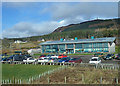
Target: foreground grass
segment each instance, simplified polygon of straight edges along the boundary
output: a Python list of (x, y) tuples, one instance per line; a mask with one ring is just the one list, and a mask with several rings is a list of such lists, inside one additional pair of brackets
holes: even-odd
[(15, 65), (11, 64), (3, 64), (2, 67), (2, 79), (14, 79), (12, 78), (21, 79), (28, 79), (30, 77), (37, 75), (46, 71), (54, 69), (58, 67), (60, 66), (56, 66), (44, 65), (38, 65), (28, 64), (30, 65), (20, 64), (16, 65), (15, 63)]

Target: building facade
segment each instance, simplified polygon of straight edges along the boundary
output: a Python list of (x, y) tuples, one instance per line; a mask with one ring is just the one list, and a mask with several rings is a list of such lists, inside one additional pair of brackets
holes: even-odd
[(113, 37), (99, 38), (90, 37), (92, 38), (90, 39), (79, 39), (75, 38), (75, 40), (64, 40), (62, 39), (58, 41), (49, 41), (42, 43), (40, 43), (41, 47), (42, 54), (43, 53), (69, 53), (67, 54), (74, 53), (83, 53), (98, 52), (107, 52), (111, 53), (115, 52), (115, 39), (117, 38)]

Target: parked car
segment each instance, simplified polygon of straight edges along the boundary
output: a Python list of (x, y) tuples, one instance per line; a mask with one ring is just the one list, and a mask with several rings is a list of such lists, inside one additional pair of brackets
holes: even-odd
[(90, 64), (100, 64), (101, 62), (101, 58), (99, 57), (92, 57), (89, 61)]
[(71, 57), (65, 57), (61, 58), (58, 62), (63, 62), (61, 63), (68, 62), (69, 62), (70, 58)]
[(8, 58), (1, 58), (1, 62), (6, 61), (8, 61)]
[(81, 63), (82, 61), (82, 59), (80, 58), (74, 57), (76, 58), (72, 58), (68, 61), (70, 62), (75, 63)]
[(59, 55), (58, 58), (69, 57), (67, 55), (61, 54), (63, 55)]
[(120, 54), (117, 54), (115, 58), (115, 59), (120, 60)]
[(52, 58), (58, 58), (58, 55), (54, 55), (52, 56), (50, 57)]
[(49, 62), (57, 62), (62, 58), (50, 58)]
[(46, 58), (50, 58), (55, 55), (48, 55), (44, 57)]
[(52, 58), (40, 58), (36, 61), (41, 62), (50, 62), (48, 61)]
[(32, 58), (26, 58), (28, 59), (24, 59), (23, 62), (28, 62), (29, 63), (38, 61), (36, 59)]
[(107, 54), (104, 58), (104, 60), (113, 60), (111, 59), (115, 58), (114, 54)]
[(41, 55), (40, 58), (42, 57), (46, 57), (46, 55)]

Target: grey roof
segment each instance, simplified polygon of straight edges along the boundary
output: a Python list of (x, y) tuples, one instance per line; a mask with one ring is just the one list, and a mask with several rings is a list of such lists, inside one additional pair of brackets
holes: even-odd
[(66, 41), (62, 40), (64, 41), (59, 40), (55, 41), (48, 41), (41, 43), (40, 44), (40, 45), (44, 45), (55, 44), (64, 44), (77, 43), (87, 43), (100, 42), (111, 42), (115, 41), (116, 37), (104, 37), (106, 38), (101, 38), (89, 39), (85, 39), (71, 40), (64, 40)]

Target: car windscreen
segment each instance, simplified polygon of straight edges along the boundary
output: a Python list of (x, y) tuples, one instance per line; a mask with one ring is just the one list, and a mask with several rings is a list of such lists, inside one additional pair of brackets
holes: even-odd
[(98, 61), (98, 59), (94, 58), (95, 59), (91, 59), (91, 61)]
[(106, 55), (109, 56), (111, 56), (111, 54)]
[(67, 58), (63, 58), (60, 60), (67, 60)]
[(29, 60), (34, 60), (34, 58), (30, 58)]
[(72, 58), (69, 60), (77, 60), (79, 58)]

